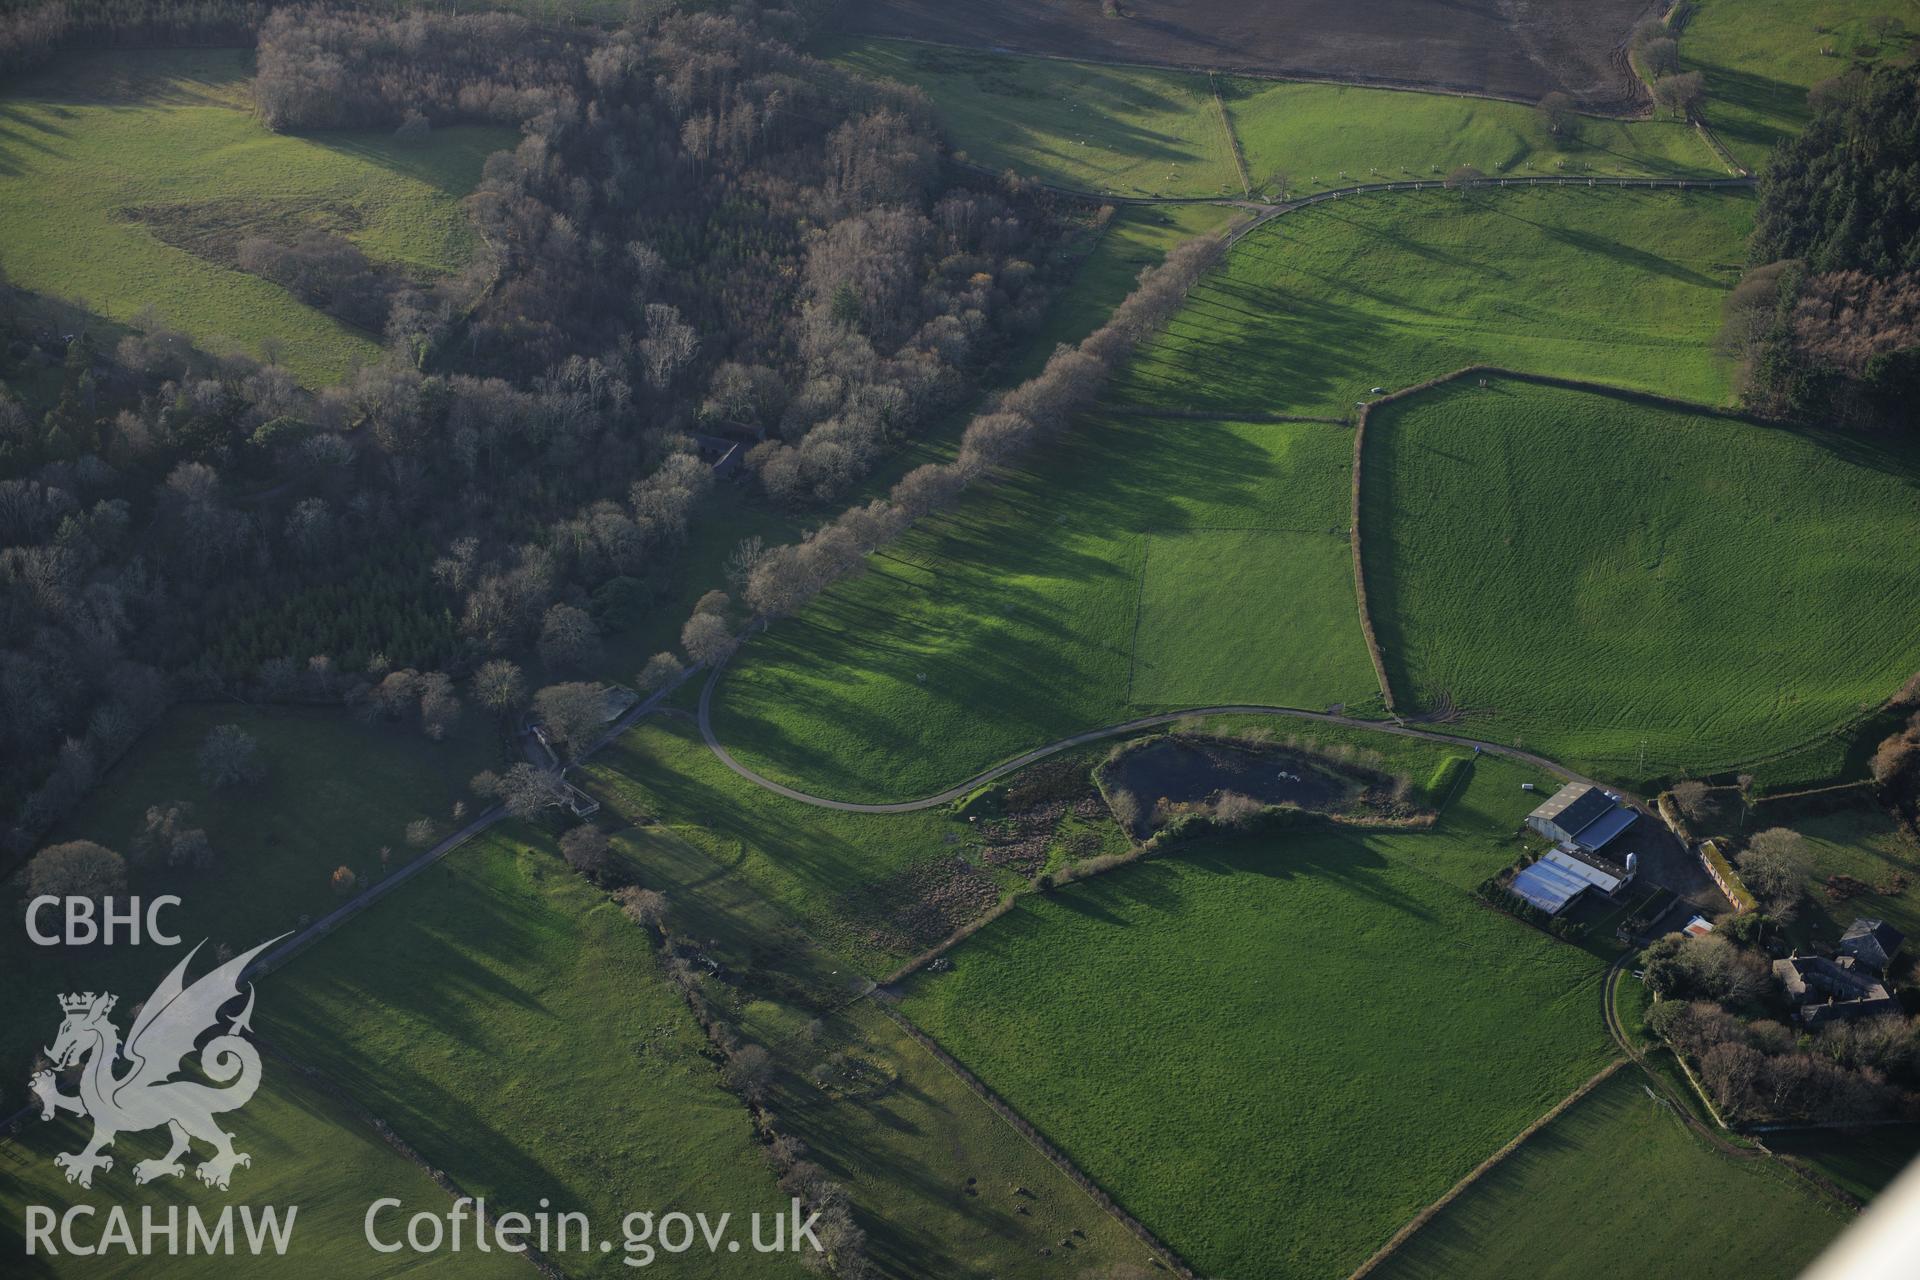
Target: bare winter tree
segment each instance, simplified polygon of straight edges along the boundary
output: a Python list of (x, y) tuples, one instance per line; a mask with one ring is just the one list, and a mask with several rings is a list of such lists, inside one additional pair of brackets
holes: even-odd
[(1554, 91), (1543, 97), (1538, 104), (1538, 111), (1550, 134), (1559, 137), (1572, 137), (1576, 134), (1579, 118), (1571, 97), (1564, 92)]
[(1690, 819), (1696, 821), (1702, 820), (1707, 811), (1706, 803), (1710, 789), (1705, 782), (1693, 779), (1689, 779), (1676, 784), (1672, 789), (1674, 800), (1685, 816)]
[(1757, 833), (1738, 857), (1742, 877), (1776, 914), (1797, 900), (1804, 889), (1810, 866), (1810, 858), (1805, 837), (1789, 828), (1776, 827)]
[(1652, 91), (1656, 103), (1676, 117), (1690, 117), (1698, 108), (1704, 96), (1704, 82), (1702, 73), (1695, 71), (1664, 76), (1653, 82)]
[(635, 886), (626, 886), (616, 895), (624, 914), (636, 924), (658, 928), (664, 923), (668, 905), (666, 897), (659, 892)]
[(682, 321), (679, 311), (672, 305), (661, 303), (649, 303), (645, 310), (645, 336), (639, 344), (648, 383), (657, 391), (665, 391), (676, 375), (696, 354), (699, 344), (697, 332)]
[(513, 662), (505, 659), (493, 659), (482, 664), (474, 675), (474, 695), (483, 707), (502, 719), (508, 718), (526, 704), (527, 698), (526, 684), (520, 668)]
[(226, 724), (213, 727), (202, 741), (197, 758), (200, 775), (209, 787), (216, 790), (236, 785), (256, 783), (266, 776), (266, 763), (262, 758), (257, 739), (236, 725)]
[(684, 668), (679, 658), (671, 652), (660, 652), (651, 657), (636, 678), (636, 683), (641, 692), (652, 693), (662, 688), (681, 675)]
[(557, 771), (541, 769), (529, 763), (521, 762), (512, 766), (503, 774), (495, 774), (489, 771), (476, 776), (470, 785), (475, 794), (498, 800), (509, 813), (520, 818), (530, 817), (564, 802), (566, 793), (564, 781)]
[(570, 829), (560, 839), (560, 850), (565, 861), (577, 872), (596, 879), (605, 871), (610, 862), (610, 844), (606, 833), (590, 822)]
[(557, 671), (576, 671), (586, 668), (598, 657), (600, 649), (599, 631), (591, 616), (583, 610), (569, 605), (557, 604), (548, 609), (543, 618), (538, 648), (542, 661)]
[(126, 885), (126, 865), (120, 855), (94, 842), (78, 840), (48, 846), (35, 855), (28, 865), (27, 896), (86, 897), (96, 900), (124, 892)]
[(738, 642), (724, 618), (714, 613), (699, 613), (690, 618), (683, 628), (681, 638), (683, 649), (696, 664), (714, 665), (724, 661), (737, 646)]
[(536, 695), (533, 703), (541, 723), (552, 737), (575, 754), (594, 740), (605, 725), (605, 698), (599, 686), (589, 683), (573, 682), (544, 687)]

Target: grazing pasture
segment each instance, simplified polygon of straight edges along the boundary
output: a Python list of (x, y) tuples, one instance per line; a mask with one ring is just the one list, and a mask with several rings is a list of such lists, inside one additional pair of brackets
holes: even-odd
[(1487, 389), (1465, 379), (1374, 412), (1366, 435), (1361, 520), (1370, 608), (1401, 709), (1457, 707), (1467, 732), (1545, 752), (1572, 765), (1631, 782), (1725, 770), (1814, 738), (1888, 696), (1920, 662), (1920, 618), (1906, 604), (1920, 588), (1920, 568), (1885, 552), (1920, 540), (1920, 455), (1911, 444), (1783, 430), (1619, 397), (1496, 379)]
[[(756, 892), (743, 863), (697, 828), (660, 822), (628, 828), (615, 838), (615, 847), (636, 882), (666, 895), (669, 927), (724, 965), (725, 977), (705, 983), (705, 994), (744, 1037), (769, 1047), (778, 1061), (770, 1106), (782, 1128), (807, 1143), (808, 1155), (847, 1187), (870, 1239), (870, 1254), (888, 1275), (988, 1276), (1020, 1273), (1037, 1252), (1071, 1233), (1082, 1266), (1144, 1259), (1145, 1251), (939, 1061), (887, 1018), (871, 1001), (847, 1003), (852, 967), (844, 960), (811, 942), (789, 915)], [(864, 821), (883, 830), (884, 818)], [(656, 755), (656, 769), (672, 767)]]
[[(893, 914), (915, 903), (913, 867), (948, 864), (963, 852), (967, 826), (942, 809), (896, 815), (868, 815), (824, 810), (780, 797), (733, 775), (708, 751), (690, 720), (676, 718), (646, 720), (608, 746), (583, 771), (583, 783), (607, 804), (611, 821), (669, 824), (674, 844), (683, 843), (742, 883), (742, 898), (769, 903), (816, 943), (852, 962), (853, 971), (872, 976), (882, 975), (919, 949), (900, 945)], [(675, 871), (645, 832), (626, 837), (643, 866), (662, 861), (654, 876), (688, 876)], [(719, 888), (703, 883), (701, 897), (711, 900)], [(1000, 881), (986, 878), (996, 894)]]
[(1801, 1159), (1851, 1194), (1869, 1202), (1920, 1156), (1920, 1124), (1879, 1126), (1855, 1131), (1817, 1130), (1779, 1133), (1767, 1136), (1768, 1146), (1777, 1152)]
[(1227, 130), (1204, 74), (1016, 57), (897, 41), (833, 41), (820, 50), (837, 62), (874, 77), (916, 85), (927, 91), (952, 145), (976, 163), (1087, 191), (1124, 196), (1242, 196)]
[(865, 73), (925, 89), (952, 144), (972, 162), (1080, 190), (1122, 197), (1239, 197), (1245, 194), (1227, 131), (1237, 137), (1255, 195), (1294, 194), (1368, 181), (1435, 176), (1471, 164), (1490, 174), (1719, 175), (1725, 170), (1685, 122), (1581, 117), (1574, 135), (1554, 135), (1535, 106), (1511, 101), (1323, 83), (1289, 82), (962, 50), (903, 41), (842, 39), (823, 43), (821, 53)]
[[(533, 1212), (544, 1196), (557, 1209), (583, 1210), (615, 1251), (555, 1257), (571, 1275), (625, 1275), (619, 1223), (632, 1210), (731, 1212), (742, 1231), (748, 1214), (785, 1209), (742, 1104), (722, 1089), (702, 1031), (658, 969), (646, 932), (560, 860), (547, 836), (529, 825), (495, 828), (277, 973), (261, 1002), (262, 1033), (292, 1057), (324, 1073), (464, 1187), (497, 1209)], [(702, 1276), (799, 1274), (794, 1259), (751, 1253), (713, 1255), (698, 1249), (673, 1258), (675, 1269)]]
[(1328, 689), (1352, 690), (1361, 701), (1373, 678), (1364, 647), (1353, 644), (1357, 615), (1339, 605), (1353, 601), (1351, 546), (1344, 523), (1316, 530), (1218, 529), (1146, 534), (1143, 539), (1140, 594), (1128, 702), (1139, 705), (1178, 706), (1272, 701), (1276, 694), (1320, 702)]
[(1501, 7), (1436, 6), (1416, 0), (1125, 0), (1114, 12), (1092, 0), (979, 0), (963, 6), (932, 0), (854, 0), (835, 16), (840, 30), (868, 35), (906, 37), (948, 45), (1074, 58), (1433, 88), (1510, 97), (1530, 104), (1552, 90), (1562, 90), (1597, 107), (1618, 110), (1637, 104), (1645, 97), (1612, 53), (1646, 9), (1638, 0), (1545, 0), (1528, 8), (1523, 22)]
[[(209, 1221), (228, 1206), (278, 1207), (284, 1223), (289, 1208), (297, 1206), (288, 1252), (260, 1269), (306, 1280), (335, 1280), (342, 1275), (373, 1278), (415, 1273), (423, 1259), (411, 1254), (377, 1255), (366, 1244), (362, 1224), (370, 1202), (385, 1195), (402, 1199), (411, 1211), (449, 1209), (453, 1198), (418, 1167), (387, 1145), (367, 1122), (284, 1063), (267, 1057), (260, 1090), (245, 1108), (221, 1117), (252, 1164), (234, 1171), (230, 1192), (207, 1187), (194, 1177), (193, 1166), (209, 1149), (196, 1144), (185, 1175), (135, 1186), (132, 1169), (137, 1161), (164, 1155), (168, 1144), (164, 1130), (122, 1134), (113, 1144), (114, 1168), (96, 1175), (91, 1191), (76, 1188), (53, 1163), (54, 1154), (81, 1150), (92, 1130), (92, 1123), (68, 1117), (48, 1124), (30, 1117), (17, 1135), (0, 1137), (0, 1243), (11, 1277), (27, 1278), (202, 1277), (210, 1272), (205, 1257), (185, 1256), (184, 1220), (178, 1257), (141, 1256), (115, 1249), (91, 1256), (26, 1257), (22, 1233), (27, 1205), (47, 1206), (59, 1214), (76, 1205), (94, 1206), (97, 1216), (77, 1222), (76, 1234), (83, 1243), (99, 1237), (110, 1207), (124, 1207), (138, 1235), (141, 1211), (150, 1207), (162, 1224), (169, 1209), (194, 1207)], [(525, 1280), (526, 1261), (503, 1253), (479, 1255), (468, 1249), (461, 1269), (483, 1277)], [(236, 1247), (244, 1247), (244, 1229), (235, 1221)], [(19, 1098), (9, 1090), (8, 1112)]]
[[(1361, 638), (1343, 534), (1349, 518), (1351, 431), (1337, 424), (1215, 421), (1113, 414), (1093, 417), (873, 557), (866, 575), (833, 588), (805, 612), (752, 639), (724, 673), (714, 699), (716, 733), (739, 758), (765, 774), (837, 799), (894, 800), (929, 794), (1026, 748), (1152, 710), (1239, 698), (1302, 708), (1377, 705), (1377, 689)], [(1268, 530), (1255, 547), (1205, 530)], [(1149, 544), (1171, 556), (1166, 573), (1153, 569)]]
[(1231, 414), (1253, 410), (1344, 415), (1375, 386), (1397, 389), (1476, 363), (1600, 380), (1715, 404), (1730, 398), (1730, 362), (1712, 352), (1722, 296), (1739, 275), (1754, 209), (1750, 198), (1735, 192), (1655, 192), (1577, 187), (1383, 194), (1330, 202), (1277, 219), (1239, 243), (1221, 267), (1202, 280), (1164, 332), (1143, 348), (1112, 393), (1116, 401)]
[(1413, 1235), (1372, 1274), (1383, 1280), (1437, 1280), (1469, 1274), (1494, 1280), (1597, 1280), (1618, 1275), (1626, 1242), (1637, 1256), (1657, 1260), (1661, 1274), (1791, 1275), (1806, 1265), (1852, 1221), (1845, 1209), (1823, 1199), (1771, 1161), (1741, 1161), (1717, 1153), (1646, 1092), (1639, 1072), (1623, 1068), (1521, 1145)]
[(1468, 164), (1489, 175), (1718, 176), (1726, 173), (1707, 146), (1685, 122), (1661, 119), (1634, 121), (1582, 116), (1570, 134), (1555, 135), (1535, 106), (1473, 97), (1403, 92), (1352, 86), (1221, 78), (1219, 87), (1257, 192), (1278, 195), (1277, 173), (1286, 175), (1289, 195), (1364, 182), (1437, 177)]
[(1208, 840), (1022, 903), (951, 952), (951, 972), (918, 974), (907, 983), (902, 1008), (1203, 1274), (1345, 1275), (1423, 1207), (1606, 1063), (1611, 1054), (1598, 1010), (1601, 960), (1477, 904), (1467, 887), (1512, 858), (1511, 832), (1530, 799), (1517, 784), (1545, 779), (1506, 762), (1484, 759), (1433, 833), (1368, 835), (1301, 830)]
[(372, 259), (419, 278), (458, 271), (472, 259), (476, 240), (458, 203), (476, 184), (485, 155), (513, 145), (515, 134), (505, 129), (460, 127), (437, 130), (424, 142), (408, 143), (383, 132), (339, 132), (298, 137), (272, 134), (253, 120), (249, 99), (250, 54), (237, 50), (186, 49), (68, 54), (0, 97), (0, 225), (0, 266), (15, 285), (84, 301), (92, 312), (125, 324), (147, 311), (215, 353), (235, 348), (257, 357), (269, 348), (304, 384), (317, 385), (340, 379), (354, 362), (378, 359), (381, 335), (355, 329), (301, 302), (280, 286), (232, 267), (224, 258), (246, 234), (290, 235), (309, 229), (344, 235)]
[[(1798, 940), (1817, 938), (1833, 946), (1853, 920), (1861, 917), (1883, 919), (1908, 936), (1910, 949), (1920, 946), (1920, 843), (1888, 812), (1864, 800), (1859, 803), (1824, 814), (1784, 817), (1779, 820), (1808, 839), (1809, 875), (1801, 918), (1793, 923), (1792, 930)], [(1776, 824), (1764, 805), (1750, 822), (1749, 831)]]
[[(187, 704), (175, 707), (113, 767), (82, 809), (49, 840), (92, 839), (130, 858), (148, 808), (183, 801), (192, 807), (190, 825), (205, 828), (216, 862), (202, 872), (156, 866), (130, 869), (131, 889), (144, 895), (178, 894), (183, 902), (165, 916), (166, 926), (191, 945), (206, 938), (209, 954), (222, 944), (243, 950), (337, 907), (328, 876), (343, 864), (369, 882), (383, 875), (379, 850), (390, 847), (394, 867), (415, 854), (404, 841), (407, 823), (426, 816), (450, 832), (455, 801), (468, 800), (467, 780), (499, 759), (495, 734), (481, 713), (470, 710), (447, 741), (432, 744), (414, 727), (366, 724), (335, 708), (250, 708), (236, 704)], [(32, 1050), (49, 1042), (55, 989), (114, 990), (127, 1008), (145, 998), (167, 969), (156, 969), (151, 947), (34, 947), (20, 927), (0, 931), (0, 965), (10, 980), (0, 985), (0, 1079), (23, 1078)], [(209, 730), (234, 723), (256, 738), (268, 774), (261, 782), (214, 791), (199, 776), (196, 755)], [(10, 897), (24, 892), (24, 877), (10, 885)]]
[(1858, 64), (1870, 65), (1902, 53), (1911, 43), (1920, 18), (1910, 0), (1698, 0), (1681, 30), (1678, 47), (1684, 69), (1702, 72), (1707, 96), (1703, 115), (1720, 139), (1744, 165), (1760, 167), (1775, 144), (1803, 128), (1811, 118), (1806, 91)]
[[(847, 1186), (868, 1233), (870, 1253), (886, 1274), (906, 1278), (930, 1276), (978, 1278), (1048, 1273), (1041, 1249), (1076, 1269), (1066, 1275), (1110, 1275), (1149, 1267), (1149, 1252), (935, 1057), (866, 1001), (828, 1019), (817, 1045), (784, 1047), (774, 1106), (786, 1126), (808, 1144), (811, 1157)], [(804, 1064), (844, 1053), (875, 1083), (853, 1091), (816, 1085), (805, 1073)]]

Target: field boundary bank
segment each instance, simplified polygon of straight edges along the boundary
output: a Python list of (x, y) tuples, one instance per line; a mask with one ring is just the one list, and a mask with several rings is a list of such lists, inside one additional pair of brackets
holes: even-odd
[[(1758, 184), (1753, 176), (1656, 177), (1525, 175), (1479, 178), (1455, 182), (1444, 178), (1415, 179), (1353, 184), (1280, 201), (1214, 196), (1129, 196), (1107, 194), (1033, 178), (1022, 179), (1057, 194), (1105, 204), (1141, 206), (1207, 204), (1250, 210), (1256, 216), (1228, 234), (1227, 247), (1273, 218), (1326, 201), (1381, 192), (1547, 186), (1631, 188), (1695, 188), (1750, 189)], [(998, 169), (971, 160), (957, 162), (986, 176), (997, 176), (1012, 169), (1010, 165)]]
[(777, 795), (816, 807), (856, 813), (894, 814), (921, 811), (957, 800), (971, 791), (1047, 757), (1072, 748), (1196, 717), (1237, 715), (1283, 717), (1397, 735), (1485, 752), (1535, 767), (1567, 781), (1597, 786), (1601, 784), (1543, 755), (1500, 744), (1422, 729), (1403, 721), (1376, 721), (1329, 712), (1253, 704), (1233, 704), (1190, 708), (1153, 714), (1085, 731), (1026, 751), (933, 795), (911, 800), (891, 802), (851, 802), (819, 797), (765, 777), (737, 761), (719, 741), (711, 722), (711, 697), (725, 668), (723, 664), (712, 668), (699, 700), (699, 724), (705, 744), (721, 763), (739, 777)]
[(885, 1015), (991, 1109), (1040, 1154), (1051, 1162), (1098, 1206), (1121, 1225), (1181, 1280), (1196, 1280), (1196, 1274), (1178, 1253), (1169, 1247), (1086, 1174), (1077, 1165), (1018, 1112), (886, 998), (873, 1002)]
[(1243, 197), (1253, 199), (1253, 189), (1243, 151), (1218, 87), (1216, 74), (1210, 70), (1207, 74), (1211, 102), (1226, 139), (1228, 148), (1243, 190)]
[(1483, 1176), (1512, 1154), (1529, 1139), (1568, 1110), (1630, 1060), (1617, 1056), (1598, 1072), (1528, 1125), (1522, 1131), (1473, 1169), (1439, 1198), (1417, 1214), (1350, 1275), (1349, 1280), (1361, 1280), (1375, 1270)]
[(1259, 410), (1248, 410), (1226, 413), (1202, 409), (1157, 409), (1152, 407), (1128, 404), (1101, 409), (1100, 413), (1110, 416), (1160, 418), (1188, 421), (1239, 422), (1285, 424), (1315, 424), (1349, 426), (1349, 420), (1342, 417), (1290, 414)]
[[(1531, 107), (1537, 105), (1537, 97), (1470, 89), (1427, 82), (1402, 81), (1384, 77), (1371, 79), (1294, 71), (1290, 72), (1179, 62), (1147, 62), (1116, 58), (1102, 58), (961, 44), (921, 37), (840, 29), (830, 33), (846, 38), (917, 45), (988, 57), (1040, 59), (1071, 64), (1125, 68), (1161, 72), (1220, 75), (1283, 83), (1317, 84), (1512, 103)], [(1627, 92), (1635, 104), (1631, 111), (1614, 112), (1582, 108), (1578, 114), (1601, 120), (1635, 122), (1651, 120), (1655, 113), (1650, 93), (1636, 75), (1630, 78), (1637, 92)]]

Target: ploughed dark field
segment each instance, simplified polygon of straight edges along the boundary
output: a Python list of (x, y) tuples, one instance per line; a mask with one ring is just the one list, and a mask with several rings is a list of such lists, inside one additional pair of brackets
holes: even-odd
[(1281, 76), (1323, 77), (1379, 84), (1416, 86), (1533, 100), (1560, 89), (1594, 110), (1634, 110), (1645, 98), (1620, 49), (1634, 23), (1654, 10), (1643, 0), (1120, 0), (1120, 17), (1108, 16), (1100, 0), (850, 0), (839, 22), (850, 33), (924, 39), (957, 45), (1093, 60), (1119, 60)]

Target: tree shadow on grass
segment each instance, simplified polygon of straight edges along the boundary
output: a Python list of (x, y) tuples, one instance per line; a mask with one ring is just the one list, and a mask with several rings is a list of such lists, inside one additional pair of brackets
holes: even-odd
[(72, 138), (72, 131), (53, 122), (53, 118), (70, 116), (70, 112), (50, 107), (38, 107), (30, 110), (16, 104), (0, 102), (0, 177), (14, 177), (25, 173), (31, 164), (25, 153), (32, 153), (46, 161), (57, 162), (65, 158), (63, 151), (51, 144)]

